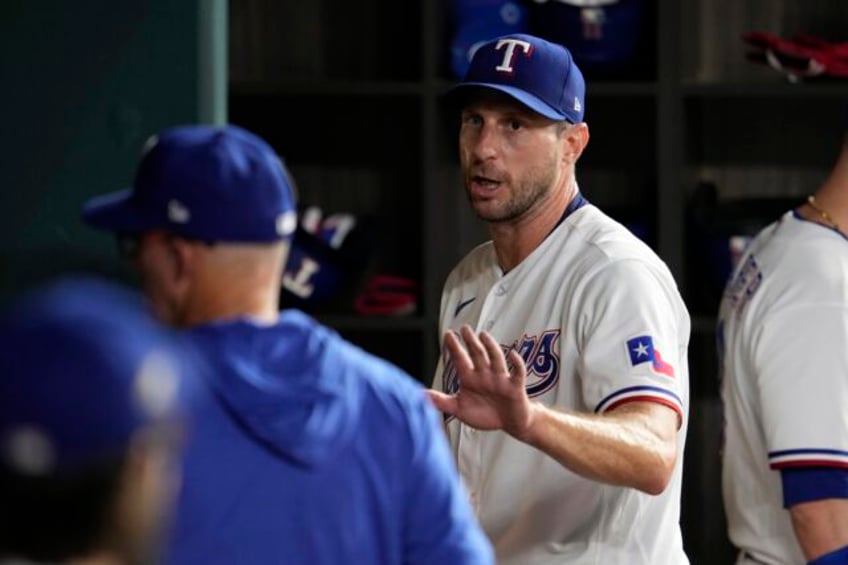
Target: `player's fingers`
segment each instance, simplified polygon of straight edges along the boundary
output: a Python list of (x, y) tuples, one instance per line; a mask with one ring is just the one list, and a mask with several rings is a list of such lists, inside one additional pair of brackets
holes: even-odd
[(458, 408), (458, 403), (455, 395), (449, 395), (433, 389), (427, 389), (426, 392), (432, 404), (440, 411), (451, 415), (455, 415)]
[(465, 324), (460, 330), (462, 338), (465, 344), (466, 349), (471, 360), (476, 368), (484, 368), (489, 366), (490, 360), (485, 348), (480, 339), (469, 325)]
[(499, 343), (487, 332), (484, 331), (480, 333), (480, 340), (485, 349), (490, 360), (491, 368), (495, 373), (504, 375), (509, 373), (505, 356)]
[(459, 373), (462, 374), (473, 370), (474, 366), (472, 361), (459, 337), (456, 332), (448, 330), (444, 336), (444, 343), (450, 357)]
[(524, 388), (526, 379), (526, 367), (523, 359), (516, 349), (511, 348), (506, 356), (509, 367), (508, 368), (510, 375), (514, 382), (516, 387)]

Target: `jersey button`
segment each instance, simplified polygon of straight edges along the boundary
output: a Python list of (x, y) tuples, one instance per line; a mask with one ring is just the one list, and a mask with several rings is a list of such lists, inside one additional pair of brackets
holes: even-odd
[(495, 293), (496, 296), (504, 296), (507, 292), (507, 288), (503, 285), (499, 285), (496, 290)]

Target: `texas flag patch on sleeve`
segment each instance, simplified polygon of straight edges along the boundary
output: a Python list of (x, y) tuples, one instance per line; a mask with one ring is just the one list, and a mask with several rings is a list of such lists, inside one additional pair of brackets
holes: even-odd
[(648, 335), (643, 335), (627, 340), (626, 344), (628, 351), (631, 364), (634, 367), (646, 362), (651, 364), (652, 369), (656, 372), (671, 377), (675, 377), (674, 367), (663, 360), (660, 351), (654, 347), (652, 337)]

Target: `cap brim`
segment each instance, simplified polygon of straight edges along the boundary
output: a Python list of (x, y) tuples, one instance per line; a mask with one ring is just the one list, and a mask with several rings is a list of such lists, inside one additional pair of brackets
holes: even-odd
[(454, 87), (446, 93), (449, 100), (458, 100), (468, 92), (474, 88), (486, 88), (496, 90), (505, 93), (537, 113), (552, 120), (559, 121), (568, 120), (568, 116), (558, 111), (548, 104), (520, 89), (510, 86), (492, 83), (480, 82), (465, 82)]
[(131, 188), (107, 194), (93, 198), (84, 205), (81, 218), (92, 227), (108, 231), (133, 233), (153, 229), (163, 225), (162, 219), (138, 207), (133, 201)]

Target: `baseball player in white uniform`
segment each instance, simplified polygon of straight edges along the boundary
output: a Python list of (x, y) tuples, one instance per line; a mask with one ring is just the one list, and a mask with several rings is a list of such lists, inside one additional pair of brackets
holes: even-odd
[(840, 226), (848, 226), (848, 145), (844, 148), (832, 175), (806, 204), (787, 213), (759, 233), (749, 245), (726, 288), (720, 308), (718, 338), (722, 359), (722, 394), (725, 425), (723, 451), (723, 492), (730, 540), (740, 549), (738, 563), (797, 564), (810, 562), (819, 565), (848, 563), (848, 239)]
[(449, 95), (461, 105), (460, 156), (468, 197), (477, 215), (488, 223), (491, 240), (472, 250), (448, 275), (441, 299), (440, 330), (443, 351), (429, 395), (445, 414), (447, 431), (462, 476), (482, 526), (494, 544), (499, 564), (686, 564), (679, 525), (682, 460), (688, 413), (688, 346), (690, 320), (670, 271), (649, 247), (583, 197), (576, 184), (574, 166), (588, 140), (588, 127), (583, 121), (584, 81), (567, 48), (527, 35), (509, 35), (488, 42), (477, 50), (464, 80)]

